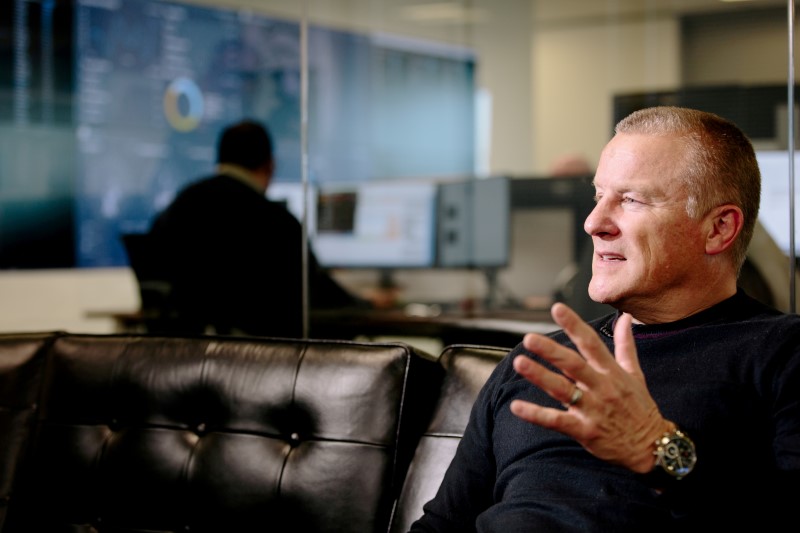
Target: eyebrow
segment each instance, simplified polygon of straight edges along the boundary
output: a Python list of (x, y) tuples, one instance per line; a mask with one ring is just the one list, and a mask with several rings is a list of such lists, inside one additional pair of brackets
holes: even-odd
[[(622, 189), (611, 187), (611, 190), (619, 194), (634, 193), (643, 195), (652, 198), (656, 198), (668, 196), (665, 191), (660, 191), (656, 192), (656, 188), (652, 187), (648, 183), (647, 186), (638, 188), (629, 186)], [(596, 189), (599, 187), (593, 178), (591, 185)]]

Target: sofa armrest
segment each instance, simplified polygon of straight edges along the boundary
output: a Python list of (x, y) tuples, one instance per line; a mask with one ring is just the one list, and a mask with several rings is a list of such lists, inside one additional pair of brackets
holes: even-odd
[(432, 419), (418, 445), (392, 516), (391, 533), (406, 533), (413, 522), (421, 516), (423, 504), (434, 497), (450, 463), (466, 427), (473, 404), (480, 390), (499, 361), (509, 353), (509, 348), (487, 346), (458, 344), (445, 347), (439, 361), (446, 371), (440, 397), (435, 407)]

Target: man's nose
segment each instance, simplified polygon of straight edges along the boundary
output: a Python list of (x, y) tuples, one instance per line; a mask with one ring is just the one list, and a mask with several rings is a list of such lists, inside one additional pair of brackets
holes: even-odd
[(596, 204), (585, 220), (584, 225), (584, 230), (588, 235), (593, 236), (599, 234), (612, 232), (613, 223), (611, 218), (608, 203), (601, 199)]

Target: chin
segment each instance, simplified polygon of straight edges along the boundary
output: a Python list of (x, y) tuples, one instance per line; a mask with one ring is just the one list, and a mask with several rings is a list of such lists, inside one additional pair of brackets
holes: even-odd
[(618, 271), (612, 272), (608, 272), (601, 269), (601, 273), (594, 272), (592, 277), (588, 285), (588, 294), (591, 299), (598, 303), (605, 304), (612, 304), (625, 296), (635, 289), (635, 285), (631, 277), (626, 273)]
[(590, 286), (588, 293), (589, 297), (595, 302), (602, 304), (614, 305), (620, 298), (618, 293), (608, 290), (598, 289), (594, 289)]

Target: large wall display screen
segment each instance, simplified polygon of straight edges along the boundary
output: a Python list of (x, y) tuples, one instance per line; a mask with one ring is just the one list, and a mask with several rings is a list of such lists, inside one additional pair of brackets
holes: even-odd
[(118, 236), (146, 230), (153, 216), (167, 205), (179, 188), (189, 182), (214, 171), (216, 138), (223, 126), (247, 116), (267, 121), (275, 138), (278, 179), (290, 179), (300, 174), (299, 28), (296, 23), (212, 9), (154, 1), (79, 0), (76, 16), (76, 86), (78, 161), (76, 200), (77, 258), (80, 266), (124, 265), (127, 261)]
[[(146, 231), (154, 217), (184, 185), (214, 171), (216, 137), (224, 126), (247, 116), (267, 123), (273, 135), (276, 149), (276, 183), (298, 183), (301, 179), (301, 70), (299, 23), (260, 15), (159, 0), (77, 0), (75, 12), (75, 85), (77, 164), (75, 184), (76, 263), (80, 266), (114, 266), (128, 263), (119, 235)], [(360, 182), (402, 177), (433, 177), (471, 174), (474, 164), (474, 59), (468, 51), (391, 37), (344, 32), (313, 26), (309, 30), (309, 178), (312, 183)]]

